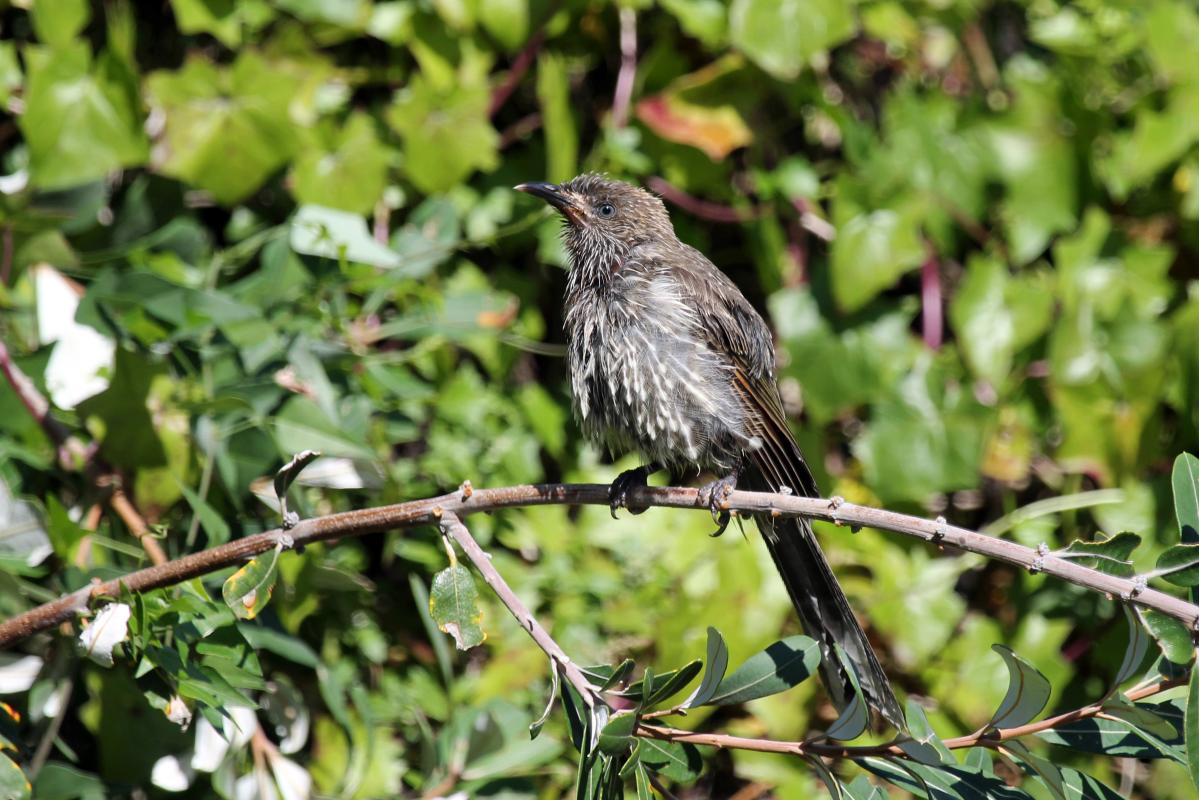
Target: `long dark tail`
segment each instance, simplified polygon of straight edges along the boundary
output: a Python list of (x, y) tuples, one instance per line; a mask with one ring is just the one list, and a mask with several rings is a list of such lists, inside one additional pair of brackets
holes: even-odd
[[(773, 518), (768, 515), (756, 515), (755, 519), (796, 609), (805, 632), (819, 643), (822, 651), (821, 676), (837, 707), (844, 708), (852, 696), (853, 690), (834, 645), (839, 643), (853, 668), (868, 704), (900, 730), (906, 727), (903, 711), (878, 660), (845, 595), (822, 551), (808, 520), (801, 518)], [(792, 439), (787, 447), (792, 453), (778, 452), (783, 449), (769, 446), (751, 455), (740, 482), (745, 489), (774, 492), (784, 485), (799, 495), (818, 496), (813, 478)]]

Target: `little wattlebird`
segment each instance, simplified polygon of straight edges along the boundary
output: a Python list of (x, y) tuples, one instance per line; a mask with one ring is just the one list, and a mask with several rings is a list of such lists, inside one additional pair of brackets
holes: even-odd
[[(561, 184), (527, 183), (515, 188), (549, 202), (565, 219), (564, 240), (571, 263), (565, 297), (565, 324), (574, 413), (586, 435), (616, 452), (641, 451), (649, 465), (620, 474), (610, 491), (613, 512), (626, 504), (628, 490), (645, 484), (650, 473), (664, 467), (680, 475), (689, 470), (707, 470), (721, 477), (701, 490), (723, 531), (729, 519), (722, 505), (736, 485), (761, 491), (790, 491), (818, 498), (816, 483), (787, 424), (775, 376), (775, 355), (769, 327), (737, 288), (705, 255), (678, 240), (662, 200), (636, 186), (588, 173)], [(822, 677), (836, 705), (843, 709), (853, 698), (852, 684), (835, 646), (847, 656), (869, 705), (895, 726), (904, 728), (904, 715), (872, 648), (805, 519), (757, 515), (756, 520), (808, 635), (820, 643)]]

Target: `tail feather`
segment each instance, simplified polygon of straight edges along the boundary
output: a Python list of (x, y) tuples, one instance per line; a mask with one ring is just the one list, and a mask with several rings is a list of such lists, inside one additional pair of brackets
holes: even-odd
[[(867, 703), (898, 729), (906, 727), (903, 711), (878, 660), (845, 595), (822, 551), (808, 520), (801, 518), (775, 519), (768, 515), (756, 515), (755, 519), (796, 609), (805, 632), (819, 643), (822, 652), (821, 675), (836, 706), (843, 709), (854, 692), (834, 645), (840, 645), (853, 668)], [(760, 453), (744, 474), (742, 484), (746, 489), (777, 492), (782, 485), (809, 496), (817, 495), (814, 482), (796, 447), (794, 458), (780, 459), (781, 453)]]

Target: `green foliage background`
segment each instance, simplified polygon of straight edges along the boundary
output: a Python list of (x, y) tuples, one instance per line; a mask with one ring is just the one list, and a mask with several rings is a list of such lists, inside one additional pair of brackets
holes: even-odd
[[(457, 487), (551, 480), (609, 481), (621, 468), (581, 441), (569, 417), (558, 308), (565, 275), (555, 220), (511, 185), (599, 169), (664, 191), (681, 236), (710, 255), (769, 316), (778, 334), (784, 394), (825, 493), (981, 526), (1037, 499), (1108, 487), (1119, 501), (1016, 521), (1007, 534), (1031, 546), (1130, 530), (1145, 536), (1142, 568), (1176, 538), (1169, 468), (1178, 451), (1199, 449), (1199, 11), (1186, 1), (764, 0), (636, 2), (637, 66), (628, 126), (615, 127), (610, 110), (622, 53), (617, 5), (579, 0), (174, 0), (157, 3), (38, 1), (0, 5), (0, 230), (4, 236), (0, 337), (43, 390), (52, 347), (38, 339), (37, 265), (50, 264), (86, 290), (76, 319), (117, 343), (108, 390), (55, 416), (75, 425), (126, 478), (133, 498), (175, 556), (278, 524), (250, 487), (303, 448), (354, 460), (351, 490), (309, 485), (292, 494), (306, 515), (431, 495)], [(281, 555), (273, 598), (255, 620), (236, 622), (219, 597), (223, 573), (137, 604), (131, 639), (110, 669), (76, 657), (72, 635), (43, 635), (21, 646), (46, 661), (31, 690), (6, 698), (24, 717), (14, 738), (32, 751), (50, 727), (45, 700), (66, 690), (65, 724), (36, 782), (44, 797), (97, 797), (147, 787), (156, 760), (189, 753), (193, 738), (160, 713), (171, 694), (220, 725), (213, 709), (273, 697), (260, 717), (277, 743), (302, 708), (311, 726), (294, 754), (321, 794), (346, 797), (417, 796), (457, 769), (454, 787), (472, 796), (551, 797), (570, 791), (575, 770), (560, 711), (535, 742), (525, 733), (549, 692), (546, 660), (488, 593), (481, 593), (486, 644), (463, 655), (430, 627), (424, 595), (446, 557), (436, 531), (415, 530)], [(705, 515), (662, 511), (611, 521), (605, 509), (538, 508), (469, 520), (501, 571), (578, 662), (677, 665), (703, 655), (706, 626), (720, 628), (736, 664), (797, 626), (756, 532), (709, 540)], [(1110, 601), (1062, 584), (881, 534), (821, 528), (829, 555), (902, 691), (929, 698), (929, 719), (944, 737), (983, 725), (1006, 691), (1006, 669), (989, 645), (1003, 642), (1040, 667), (1056, 688), (1051, 708), (1070, 709), (1100, 696), (1122, 658), (1126, 628)], [(65, 466), (12, 392), (0, 388), (0, 480), (33, 505), (54, 550), (40, 565), (10, 547), (0, 579), (3, 616), (144, 561), (119, 519), (106, 513), (90, 535), (79, 520), (98, 498), (86, 475)], [(750, 736), (800, 737), (836, 716), (812, 681), (786, 694), (688, 717), (685, 724)], [(788, 799), (823, 791), (807, 763), (782, 756), (711, 753), (703, 778), (682, 796), (724, 796), (756, 780)], [(1132, 772), (1138, 797), (1193, 797), (1182, 766), (1159, 760)], [(188, 791), (226, 794), (254, 763), (244, 745)], [(1046, 751), (1117, 786), (1117, 760)]]

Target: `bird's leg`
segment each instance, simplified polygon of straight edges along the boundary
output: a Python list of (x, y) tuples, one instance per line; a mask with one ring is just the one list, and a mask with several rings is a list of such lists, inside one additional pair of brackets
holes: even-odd
[(716, 537), (722, 535), (727, 528), (731, 518), (730, 512), (723, 505), (737, 485), (740, 472), (739, 464), (727, 475), (704, 485), (699, 491), (700, 500), (707, 503), (713, 520), (719, 527), (711, 536)]
[(632, 489), (646, 486), (649, 476), (662, 468), (655, 462), (619, 473), (609, 488), (610, 511), (615, 520), (617, 509), (624, 507), (634, 514), (640, 514), (648, 509), (645, 507), (632, 507), (628, 505), (627, 499), (628, 492)]

